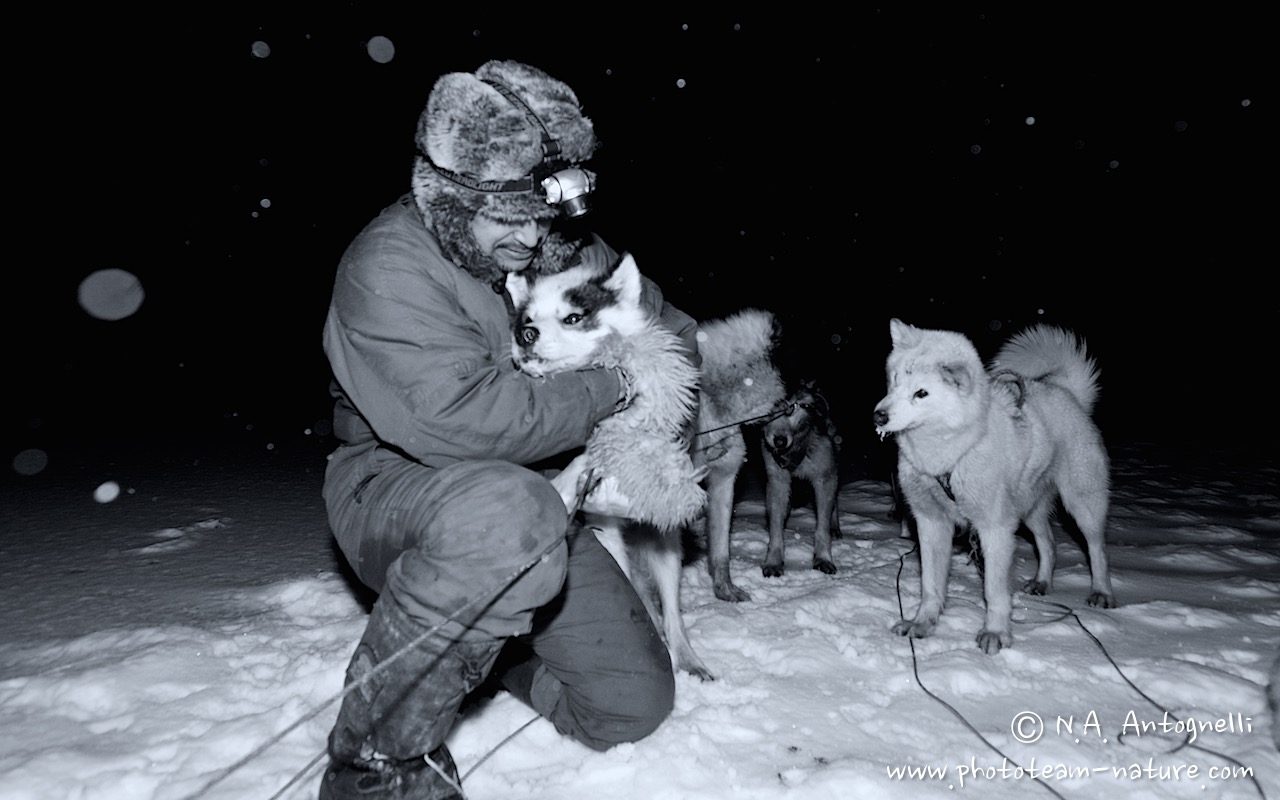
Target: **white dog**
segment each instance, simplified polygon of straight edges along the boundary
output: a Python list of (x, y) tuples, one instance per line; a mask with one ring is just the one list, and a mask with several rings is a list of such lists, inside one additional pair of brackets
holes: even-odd
[[(679, 584), (683, 561), (681, 529), (701, 515), (707, 497), (700, 484), (705, 472), (692, 464), (687, 437), (696, 413), (699, 371), (684, 356), (679, 339), (644, 311), (640, 303), (641, 279), (635, 260), (629, 254), (605, 271), (584, 263), (531, 280), (515, 275), (507, 281), (517, 311), (512, 354), (519, 369), (536, 376), (594, 365), (620, 367), (631, 381), (631, 403), (596, 426), (583, 452), (553, 482), (570, 510), (593, 476), (614, 481), (613, 490), (628, 501), (628, 519), (587, 514), (586, 521), (635, 586), (655, 624), (663, 631), (675, 667), (708, 680), (714, 678), (690, 645), (679, 608)], [(656, 590), (662, 612), (653, 604), (652, 589)]]
[(1092, 580), (1091, 606), (1115, 607), (1107, 561), (1104, 530), (1109, 503), (1109, 463), (1100, 432), (1090, 416), (1098, 391), (1096, 365), (1074, 333), (1039, 325), (1008, 340), (986, 370), (970, 340), (956, 332), (919, 329), (896, 319), (890, 322), (892, 349), (887, 361), (888, 394), (875, 407), (874, 423), (881, 436), (895, 434), (899, 450), (898, 481), (917, 524), (922, 572), (921, 602), (914, 619), (898, 622), (895, 633), (920, 638), (933, 632), (944, 604), (955, 526), (971, 526), (977, 532), (984, 564), (985, 621), (976, 641), (988, 655), (1012, 644), (1009, 575), (1019, 523), (1024, 522), (1033, 534), (1039, 561), (1037, 576), (1022, 587), (1030, 594), (1050, 592), (1054, 565), (1054, 542), (1048, 518), (1058, 497), (1086, 540)]

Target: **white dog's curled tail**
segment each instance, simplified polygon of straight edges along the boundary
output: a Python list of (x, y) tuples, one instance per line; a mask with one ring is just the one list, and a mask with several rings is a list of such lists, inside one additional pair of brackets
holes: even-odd
[(1100, 371), (1094, 359), (1089, 356), (1084, 341), (1074, 333), (1055, 326), (1037, 325), (1015, 335), (1005, 342), (990, 365), (991, 372), (1010, 371), (1027, 379), (1049, 381), (1070, 391), (1087, 412), (1091, 413), (1098, 397)]

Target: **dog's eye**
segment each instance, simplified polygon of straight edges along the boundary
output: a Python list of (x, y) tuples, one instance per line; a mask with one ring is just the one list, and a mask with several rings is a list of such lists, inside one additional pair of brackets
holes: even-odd
[(915, 392), (914, 397), (918, 399), (924, 398), (928, 396), (928, 391), (924, 389), (920, 389)]
[(568, 326), (575, 326), (583, 321), (583, 315), (576, 313), (571, 313), (563, 318), (563, 323)]

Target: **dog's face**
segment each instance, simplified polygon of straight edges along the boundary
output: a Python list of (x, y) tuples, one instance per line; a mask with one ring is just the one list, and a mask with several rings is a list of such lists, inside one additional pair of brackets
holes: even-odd
[(952, 332), (919, 329), (894, 319), (890, 325), (893, 346), (886, 364), (888, 394), (875, 406), (874, 419), (877, 433), (882, 437), (924, 426), (934, 426), (945, 429), (960, 429), (971, 422), (979, 381), (984, 378), (983, 366), (976, 351), (965, 336)]
[(768, 422), (762, 432), (765, 445), (776, 462), (785, 469), (794, 470), (807, 455), (812, 435), (830, 435), (828, 409), (826, 401), (813, 385), (807, 383), (789, 395), (785, 402), (786, 413)]
[(523, 276), (509, 275), (506, 285), (516, 307), (516, 323), (512, 347), (513, 359), (520, 370), (536, 376), (587, 367), (593, 364), (602, 342), (613, 334), (630, 335), (644, 324), (645, 316), (640, 303), (641, 280), (634, 260), (628, 253), (616, 265), (602, 270), (594, 265), (580, 264), (555, 274), (539, 276), (531, 282)]

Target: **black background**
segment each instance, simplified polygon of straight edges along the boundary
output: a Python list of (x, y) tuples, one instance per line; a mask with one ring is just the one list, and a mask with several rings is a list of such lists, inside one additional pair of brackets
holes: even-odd
[[(539, 66), (574, 86), (603, 143), (593, 224), (617, 248), (630, 250), (676, 304), (700, 319), (761, 305), (781, 316), (793, 369), (823, 381), (852, 450), (875, 446), (869, 414), (882, 393), (889, 318), (963, 331), (989, 356), (1004, 336), (1038, 320), (1072, 327), (1085, 336), (1104, 373), (1098, 417), (1108, 437), (1183, 443), (1225, 440), (1270, 453), (1275, 443), (1274, 145), (1274, 56), (1262, 15), (1196, 11), (1141, 14), (1068, 5), (1057, 11), (845, 7), (840, 13), (682, 14), (532, 6), (502, 20), (495, 11), (443, 20), (424, 3), (418, 11), (239, 11), (31, 20), (13, 27), (9, 69), (11, 149), (5, 340), (12, 357), (3, 432), (11, 448), (65, 449), (96, 441), (162, 445), (207, 434), (259, 448), (266, 437), (323, 436), (330, 403), (320, 333), (337, 260), (346, 244), (373, 215), (407, 189), (415, 120), (438, 73), (473, 70), (488, 58), (516, 58)], [(140, 278), (147, 298), (139, 313), (115, 323), (90, 318), (75, 303), (79, 281), (100, 268), (124, 268)], [(376, 35), (394, 43), (394, 59), (379, 64), (366, 49)]]

